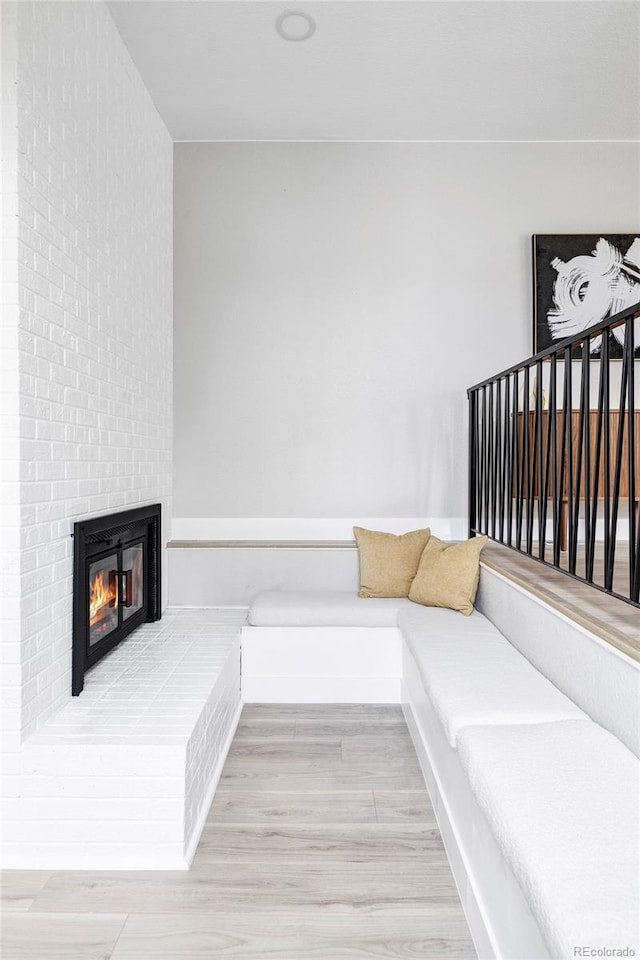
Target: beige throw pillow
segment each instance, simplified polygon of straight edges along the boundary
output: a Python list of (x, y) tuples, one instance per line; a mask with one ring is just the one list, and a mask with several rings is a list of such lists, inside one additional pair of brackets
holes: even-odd
[(402, 535), (373, 531), (358, 527), (353, 527), (354, 533), (359, 555), (360, 577), (359, 597), (407, 597), (421, 557), (430, 536), (430, 529), (415, 530)]
[(471, 615), (479, 581), (479, 562), (480, 554), (488, 539), (486, 536), (478, 537), (456, 544), (448, 544), (432, 536), (427, 544), (420, 560), (419, 566), (408, 595), (410, 600), (426, 606), (443, 607), (458, 610), (466, 615)]

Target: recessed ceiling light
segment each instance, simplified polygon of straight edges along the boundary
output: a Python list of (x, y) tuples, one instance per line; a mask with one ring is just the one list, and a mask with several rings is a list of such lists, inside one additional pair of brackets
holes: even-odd
[(289, 41), (300, 42), (308, 39), (315, 33), (316, 25), (314, 19), (309, 15), (301, 11), (295, 10), (289, 10), (281, 14), (276, 20), (275, 25), (277, 33), (284, 39)]

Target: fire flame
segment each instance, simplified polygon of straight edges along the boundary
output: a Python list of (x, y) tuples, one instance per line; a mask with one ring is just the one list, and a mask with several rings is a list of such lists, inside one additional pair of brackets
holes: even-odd
[(115, 577), (110, 581), (107, 571), (100, 570), (93, 579), (90, 586), (90, 594), (89, 611), (90, 625), (93, 625), (101, 619), (101, 613), (104, 607), (108, 606), (112, 607), (116, 604), (117, 596), (116, 582)]

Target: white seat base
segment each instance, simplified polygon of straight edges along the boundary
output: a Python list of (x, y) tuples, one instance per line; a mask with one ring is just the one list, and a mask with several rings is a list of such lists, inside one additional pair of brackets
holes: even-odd
[(363, 627), (245, 626), (242, 630), (242, 647), (241, 696), (245, 703), (400, 703), (402, 662), (402, 642), (398, 627)]

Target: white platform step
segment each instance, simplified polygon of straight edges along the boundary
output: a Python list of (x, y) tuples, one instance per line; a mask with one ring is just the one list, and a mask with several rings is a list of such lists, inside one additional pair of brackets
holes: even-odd
[(245, 609), (169, 609), (158, 623), (145, 624), (86, 675), (84, 692), (70, 702), (22, 747), (19, 774), (7, 779), (3, 813), (4, 832), (3, 863), (5, 867), (51, 869), (188, 869), (240, 714), (240, 630), (247, 611)]

